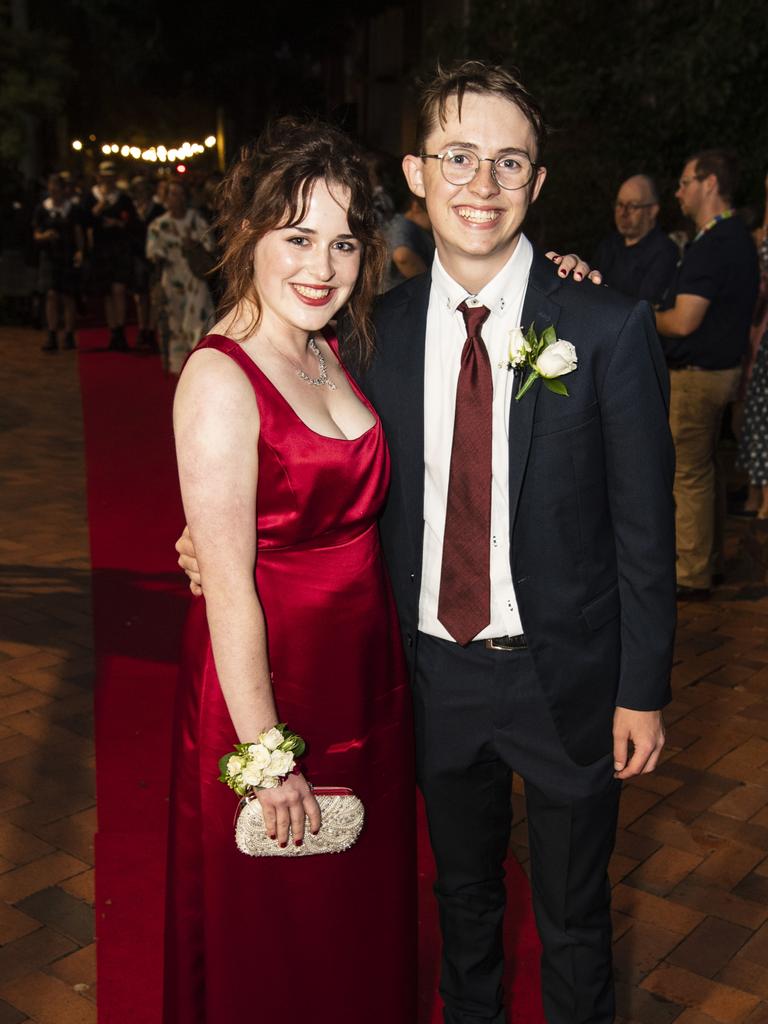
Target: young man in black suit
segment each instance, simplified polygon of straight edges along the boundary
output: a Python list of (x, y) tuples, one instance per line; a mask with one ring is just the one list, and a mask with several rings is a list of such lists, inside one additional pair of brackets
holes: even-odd
[[(438, 873), (436, 888), (444, 943), (441, 985), (447, 1024), (502, 1024), (502, 924), (505, 900), (503, 868), (511, 827), (510, 789), (513, 770), (525, 778), (534, 904), (543, 949), (542, 986), (548, 1024), (606, 1024), (614, 1018), (607, 866), (614, 842), (621, 780), (655, 768), (665, 739), (660, 710), (668, 700), (675, 611), (672, 445), (667, 424), (668, 377), (650, 311), (610, 292), (564, 281), (522, 234), (523, 220), (545, 182), (543, 118), (532, 96), (507, 71), (471, 61), (437, 76), (422, 94), (417, 150), (403, 161), (411, 191), (425, 199), (438, 249), (431, 272), (383, 296), (376, 316), (378, 351), (363, 384), (385, 424), (394, 473), (381, 531), (414, 680), (418, 778), (425, 797)], [(508, 367), (519, 351), (518, 325), (550, 327), (575, 347), (576, 368), (561, 377), (568, 396), (550, 392), (540, 379), (518, 400), (523, 374)], [(572, 368), (573, 350), (568, 357), (548, 370)]]

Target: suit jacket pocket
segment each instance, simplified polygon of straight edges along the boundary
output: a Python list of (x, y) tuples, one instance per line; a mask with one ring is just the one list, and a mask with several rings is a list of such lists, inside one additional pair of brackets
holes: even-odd
[(619, 614), (620, 606), (618, 584), (616, 583), (582, 608), (582, 614), (589, 628), (595, 632)]
[[(533, 437), (539, 437), (577, 428), (594, 420), (599, 414), (598, 403), (594, 402), (585, 408), (573, 412), (555, 416), (546, 416), (534, 424)], [(560, 399), (560, 401), (567, 401), (567, 399)]]

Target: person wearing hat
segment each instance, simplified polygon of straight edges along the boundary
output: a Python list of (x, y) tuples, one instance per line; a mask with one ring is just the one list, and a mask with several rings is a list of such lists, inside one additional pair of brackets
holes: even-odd
[(125, 331), (127, 289), (132, 284), (133, 236), (137, 221), (135, 208), (130, 198), (117, 186), (117, 168), (111, 160), (99, 163), (97, 181), (84, 200), (90, 246), (91, 289), (104, 298), (105, 316), (110, 332), (109, 350), (124, 351), (128, 348)]

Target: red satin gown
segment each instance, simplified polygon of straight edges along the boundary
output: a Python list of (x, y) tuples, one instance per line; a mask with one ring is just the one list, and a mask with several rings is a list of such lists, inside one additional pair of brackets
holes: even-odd
[(307, 739), (306, 774), (315, 785), (348, 786), (363, 799), (367, 818), (360, 840), (349, 852), (296, 859), (252, 858), (237, 851), (232, 828), (238, 797), (218, 781), (218, 760), (237, 740), (217, 678), (203, 599), (194, 601), (186, 626), (177, 709), (170, 824), (164, 1010), (164, 1024), (364, 1024), (411, 1024), (415, 1021), (416, 945), (414, 798), (410, 697), (395, 610), (380, 550), (376, 520), (388, 487), (389, 455), (379, 420), (358, 439), (326, 438), (308, 427), (236, 342), (211, 334), (197, 348), (213, 348), (234, 359), (254, 386), (260, 414), (256, 582), (267, 625), (269, 662), (280, 720)]

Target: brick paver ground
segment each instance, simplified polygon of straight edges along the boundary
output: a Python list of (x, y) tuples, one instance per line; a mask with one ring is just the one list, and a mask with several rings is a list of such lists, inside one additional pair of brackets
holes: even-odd
[[(0, 329), (0, 487), (0, 947), (0, 1024), (85, 1024), (95, 1020), (95, 986), (92, 932), (92, 832), (95, 826), (91, 702), (92, 667), (88, 551), (81, 419), (75, 356), (68, 353), (45, 357), (37, 351), (41, 336), (26, 330)], [(660, 770), (627, 786), (613, 867), (616, 965), (621, 1024), (768, 1024), (768, 590), (756, 554), (768, 549), (768, 531), (733, 523), (729, 540), (729, 581), (710, 603), (681, 608), (674, 677), (674, 700), (667, 712), (668, 744)], [(512, 838), (523, 862), (527, 857), (525, 823), (519, 819)]]
[(90, 582), (80, 399), (76, 355), (63, 352), (48, 357), (39, 352), (40, 333), (3, 327), (0, 331), (0, 617), (0, 1024), (34, 1021), (43, 1024), (89, 1024), (96, 1021), (93, 928), (93, 836), (95, 820), (92, 702), (93, 667), (89, 586)]

